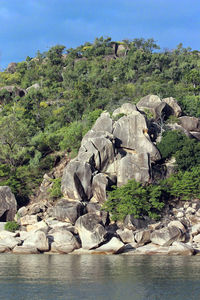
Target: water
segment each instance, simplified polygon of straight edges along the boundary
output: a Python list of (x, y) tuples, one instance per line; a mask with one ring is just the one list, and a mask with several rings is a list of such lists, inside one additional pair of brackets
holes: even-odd
[(194, 257), (177, 257), (155, 256), (124, 256), (82, 255), (78, 256), (72, 255), (26, 255), (0, 254), (0, 299), (5, 300), (54, 300), (93, 299), (116, 300), (114, 299), (153, 300), (178, 299), (183, 300), (200, 299), (200, 256)]

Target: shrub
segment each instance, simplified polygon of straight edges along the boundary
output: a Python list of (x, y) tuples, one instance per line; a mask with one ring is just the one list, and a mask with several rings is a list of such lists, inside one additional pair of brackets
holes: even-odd
[(62, 197), (61, 186), (61, 178), (55, 178), (57, 179), (52, 179), (53, 183), (52, 187), (49, 189), (50, 195), (51, 197), (55, 199), (60, 198)]
[(161, 142), (157, 144), (157, 148), (158, 148), (161, 154), (163, 159), (169, 158), (173, 155), (179, 150), (181, 149), (188, 138), (182, 133), (179, 131), (175, 131), (175, 130), (173, 131), (165, 131), (163, 134)]
[(200, 167), (195, 167), (188, 171), (182, 172), (184, 171), (179, 171), (178, 173), (173, 175), (167, 179), (163, 182), (165, 186), (167, 191), (171, 197), (182, 200), (190, 200), (194, 198), (199, 198), (200, 196), (200, 180), (199, 182), (200, 174)]
[(144, 186), (140, 183), (134, 180), (130, 180), (127, 184), (120, 187), (113, 187), (112, 191), (108, 193), (108, 199), (105, 203), (103, 207), (106, 211), (110, 212), (112, 220), (123, 220), (128, 214), (132, 214), (136, 218), (141, 218), (144, 216), (148, 216), (154, 219), (159, 219), (159, 213), (165, 205), (161, 200), (162, 196), (162, 190), (161, 186), (154, 185)]
[(17, 222), (13, 221), (10, 221), (6, 222), (6, 223), (4, 227), (5, 230), (12, 232), (14, 232), (19, 229), (19, 224)]

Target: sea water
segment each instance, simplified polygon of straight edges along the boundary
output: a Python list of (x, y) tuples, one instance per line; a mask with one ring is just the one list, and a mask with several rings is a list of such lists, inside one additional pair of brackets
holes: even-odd
[(89, 299), (116, 300), (114, 299), (153, 300), (178, 299), (183, 300), (200, 299), (200, 256), (185, 257), (155, 256), (90, 255), (28, 255), (6, 254), (0, 254), (0, 299), (5, 300), (55, 300), (64, 299), (71, 300), (75, 299), (80, 300)]

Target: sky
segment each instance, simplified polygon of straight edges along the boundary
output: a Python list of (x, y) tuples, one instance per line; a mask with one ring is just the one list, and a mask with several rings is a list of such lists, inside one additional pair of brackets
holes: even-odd
[(10, 62), (17, 62), (25, 60), (27, 56), (34, 57), (39, 49), (40, 52), (48, 51), (52, 46), (58, 45), (65, 45), (67, 48), (76, 47), (88, 41), (92, 42), (95, 38), (100, 36), (109, 37), (116, 41), (125, 39), (144, 38), (153, 38), (161, 48), (174, 49), (179, 43), (183, 43), (183, 47), (190, 47), (195, 50), (200, 50), (200, 0), (89, 0), (0, 0), (0, 69), (3, 71)]

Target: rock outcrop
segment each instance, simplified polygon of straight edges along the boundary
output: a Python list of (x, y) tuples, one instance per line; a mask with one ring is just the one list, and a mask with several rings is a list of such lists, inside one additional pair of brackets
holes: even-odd
[(17, 211), (17, 203), (14, 195), (11, 191), (11, 189), (7, 186), (0, 186), (0, 218), (1, 222), (10, 221), (14, 220), (15, 215)]
[(114, 117), (120, 114), (125, 114), (117, 120), (112, 119), (109, 113), (102, 113), (95, 123), (91, 130), (83, 137), (77, 157), (68, 163), (64, 171), (62, 179), (62, 190), (64, 197), (70, 201), (74, 200), (83, 201), (91, 201), (102, 203), (106, 200), (106, 192), (114, 182), (119, 186), (125, 184), (128, 180), (133, 178), (142, 182), (150, 182), (152, 174), (151, 164), (160, 159), (160, 154), (158, 150), (151, 140), (148, 134), (148, 126), (144, 115), (137, 110), (136, 106), (129, 103), (127, 103), (113, 113)]

